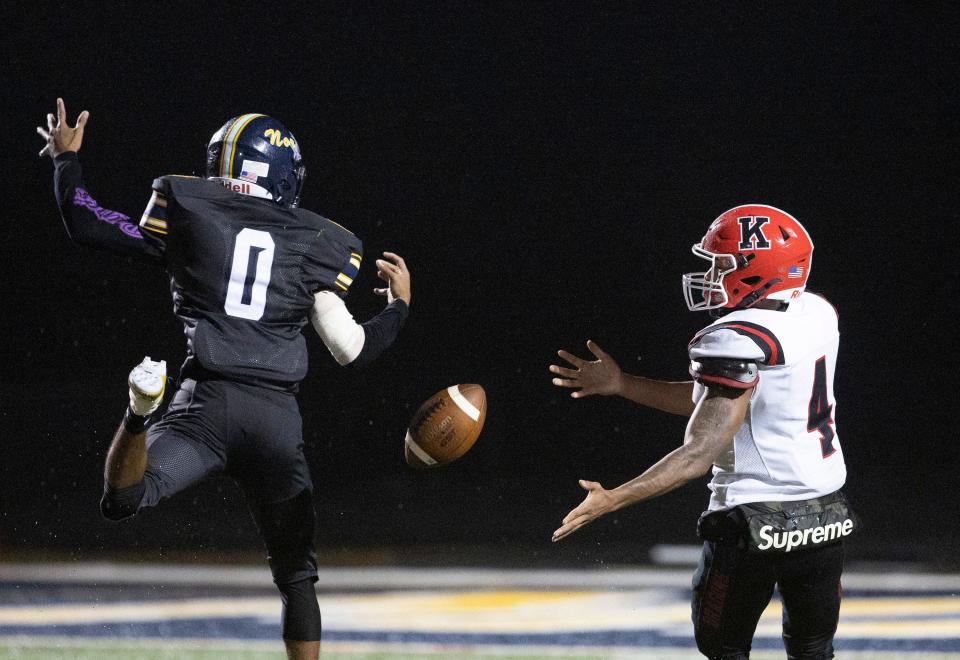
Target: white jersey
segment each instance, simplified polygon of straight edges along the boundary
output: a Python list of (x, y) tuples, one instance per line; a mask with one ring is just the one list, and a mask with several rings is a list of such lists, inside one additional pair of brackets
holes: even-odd
[[(689, 345), (690, 360), (706, 358), (732, 358), (756, 361), (759, 368), (759, 381), (753, 391), (744, 423), (735, 435), (733, 449), (720, 457), (714, 465), (709, 511), (720, 510), (751, 502), (804, 500), (838, 491), (845, 481), (846, 469), (834, 423), (835, 405), (833, 386), (839, 336), (836, 311), (828, 301), (807, 291), (791, 302), (785, 311), (753, 309), (735, 311), (726, 315), (698, 333)], [(695, 382), (693, 396), (697, 402), (705, 391), (704, 385)]]

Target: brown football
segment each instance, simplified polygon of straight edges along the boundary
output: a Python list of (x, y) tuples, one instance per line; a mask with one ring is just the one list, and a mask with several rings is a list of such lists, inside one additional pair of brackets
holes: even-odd
[(404, 446), (405, 460), (412, 468), (425, 469), (444, 465), (464, 455), (475, 443), (483, 427), (487, 408), (485, 390), (478, 384), (462, 384), (448, 387), (438, 392), (421, 405), (413, 417), (406, 434)]

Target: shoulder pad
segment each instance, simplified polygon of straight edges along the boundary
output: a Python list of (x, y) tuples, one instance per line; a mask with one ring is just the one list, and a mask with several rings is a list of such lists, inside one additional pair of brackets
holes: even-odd
[(164, 194), (169, 194), (172, 183), (186, 180), (193, 181), (198, 181), (203, 180), (198, 177), (183, 175), (165, 175), (154, 179), (152, 186), (153, 190), (160, 192)]
[(315, 267), (318, 279), (317, 286), (330, 289), (344, 296), (359, 273), (363, 252), (362, 240), (340, 224), (305, 209), (295, 208), (294, 211), (299, 218), (318, 230), (321, 239), (315, 254), (309, 256)]
[(167, 212), (168, 202), (166, 194), (157, 188), (155, 180), (152, 194), (142, 215), (139, 226), (142, 230), (147, 231), (160, 236), (166, 236), (168, 233), (168, 219)]
[(721, 386), (739, 389), (748, 389), (756, 385), (759, 380), (759, 369), (757, 363), (753, 361), (723, 358), (704, 358), (697, 360), (692, 360), (688, 371), (694, 379), (705, 386)]
[(782, 345), (775, 335), (768, 329), (755, 323), (743, 321), (730, 321), (709, 326), (697, 333), (688, 346), (690, 358), (695, 359), (710, 357), (754, 360), (766, 366), (784, 365), (784, 357)]
[(326, 232), (344, 242), (348, 242), (351, 240), (358, 240), (353, 232), (342, 225), (319, 214), (304, 208), (296, 207), (291, 209), (300, 220), (308, 224)]
[(334, 284), (344, 293), (348, 291), (350, 286), (359, 273), (359, 270), (362, 259), (362, 247), (359, 247), (359, 241), (356, 247), (346, 246), (346, 250), (350, 251), (346, 255), (346, 261), (334, 280)]
[(835, 306), (825, 296), (808, 290), (804, 293), (807, 293), (814, 297), (819, 299), (823, 302), (827, 304), (832, 310), (835, 317), (839, 318), (839, 314)]
[(355, 236), (355, 234), (348, 229), (342, 225), (328, 218), (324, 218), (323, 216), (320, 216), (323, 220), (339, 229), (340, 230), (351, 236)]

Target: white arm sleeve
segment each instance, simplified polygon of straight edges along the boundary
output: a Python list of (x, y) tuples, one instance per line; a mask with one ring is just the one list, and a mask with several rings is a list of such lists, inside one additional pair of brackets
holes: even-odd
[(347, 309), (343, 299), (331, 291), (324, 290), (316, 293), (314, 303), (310, 313), (310, 320), (314, 328), (334, 358), (341, 366), (349, 364), (359, 355), (364, 345), (365, 335), (363, 327), (357, 323)]

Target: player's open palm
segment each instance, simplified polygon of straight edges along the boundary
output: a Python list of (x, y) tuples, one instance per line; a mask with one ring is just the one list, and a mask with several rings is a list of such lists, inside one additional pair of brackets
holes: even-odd
[(76, 152), (80, 149), (82, 142), (85, 126), (89, 118), (89, 111), (80, 112), (75, 126), (70, 127), (67, 121), (64, 102), (62, 98), (57, 98), (57, 113), (56, 117), (52, 114), (47, 114), (47, 128), (37, 127), (37, 133), (48, 142), (39, 153), (41, 157), (45, 155), (55, 158), (62, 153), (70, 151)]
[(402, 299), (409, 305), (411, 301), (411, 292), (410, 273), (403, 258), (393, 252), (383, 252), (384, 258), (376, 260), (377, 276), (386, 283), (387, 287), (374, 289), (376, 294), (387, 297), (388, 303), (392, 303), (396, 299)]
[(599, 483), (580, 479), (579, 483), (582, 488), (587, 491), (587, 495), (583, 502), (569, 513), (562, 521), (562, 526), (553, 532), (552, 541), (556, 542), (566, 537), (597, 518), (614, 510), (614, 498), (610, 491), (603, 488)]
[(597, 360), (590, 361), (585, 360), (564, 350), (559, 350), (557, 354), (574, 368), (569, 368), (556, 365), (550, 365), (549, 370), (561, 377), (553, 378), (553, 384), (560, 387), (575, 388), (580, 388), (570, 394), (574, 398), (580, 398), (596, 394), (601, 395), (609, 395), (618, 394), (621, 390), (621, 382), (622, 372), (616, 361), (591, 340), (587, 340), (587, 347)]

